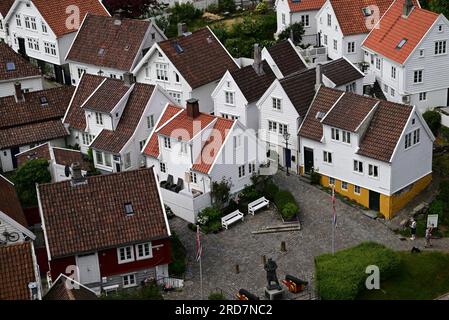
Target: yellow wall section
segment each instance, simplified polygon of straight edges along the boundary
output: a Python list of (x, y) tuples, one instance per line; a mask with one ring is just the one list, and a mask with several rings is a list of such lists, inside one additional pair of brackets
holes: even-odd
[[(360, 194), (356, 194), (354, 191), (354, 185), (348, 183), (348, 190), (344, 190), (341, 188), (341, 184), (342, 185), (340, 180), (336, 180), (335, 183), (335, 191), (343, 196), (344, 196), (358, 203), (363, 206), (368, 207), (369, 205), (369, 190), (362, 188), (360, 188)], [(330, 183), (329, 182), (330, 178), (322, 175), (321, 178), (321, 184), (325, 187), (330, 187)]]

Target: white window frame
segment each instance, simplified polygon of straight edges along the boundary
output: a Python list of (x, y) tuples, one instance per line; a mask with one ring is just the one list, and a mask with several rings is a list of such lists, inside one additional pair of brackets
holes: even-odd
[[(380, 169), (378, 165), (370, 164), (368, 166), (368, 175), (370, 178), (379, 179), (380, 173)], [(377, 168), (377, 174), (376, 176), (375, 172)]]
[(164, 147), (166, 149), (171, 149), (171, 139), (168, 137), (163, 137)]
[(329, 185), (334, 185), (335, 187), (336, 183), (336, 179), (332, 177), (329, 177)]
[(168, 172), (167, 171), (167, 168), (166, 163), (162, 162), (160, 162), (160, 171), (164, 173)]
[(394, 66), (392, 66), (391, 69), (391, 77), (392, 79), (396, 79), (397, 73), (397, 68)]
[(438, 56), (447, 54), (447, 40), (437, 40), (436, 42), (435, 40), (434, 52), (435, 56)]
[(225, 104), (234, 106), (235, 104), (235, 93), (232, 91), (225, 91)]
[(150, 114), (152, 115), (147, 116), (147, 128), (149, 129), (153, 128), (155, 124), (154, 119), (154, 114)]
[(16, 25), (18, 28), (22, 28), (22, 21), (21, 16), (20, 14), (16, 14), (15, 17)]
[[(117, 254), (118, 264), (122, 264), (129, 263), (135, 261), (134, 248), (133, 246), (124, 246), (126, 247), (121, 247), (117, 248)], [(121, 250), (124, 250), (125, 259), (121, 259)], [(131, 256), (128, 259), (128, 254), (127, 249), (130, 249)]]
[[(354, 194), (359, 195), (361, 194), (361, 187), (357, 185), (354, 185)], [(358, 188), (358, 192), (357, 190)]]
[(272, 108), (277, 111), (281, 111), (282, 109), (282, 99), (277, 97), (272, 97)]
[(158, 81), (162, 81), (167, 82), (169, 81), (168, 74), (168, 64), (164, 63), (156, 63), (156, 77)]
[[(132, 274), (127, 274), (122, 276), (122, 284), (123, 288), (127, 288), (136, 287), (137, 285), (137, 281), (136, 274), (134, 273), (130, 273)], [(135, 282), (131, 284), (130, 281), (131, 278), (129, 277), (133, 277), (134, 281)], [(125, 280), (126, 276), (128, 279), (128, 284), (125, 284)]]
[(238, 167), (238, 177), (240, 178), (244, 178), (246, 176), (245, 165), (242, 165)]
[(340, 129), (335, 128), (331, 128), (331, 140), (336, 141), (340, 141)]
[(310, 27), (310, 18), (308, 14), (303, 15), (301, 17), (301, 21), (304, 27)]
[(131, 156), (131, 152), (127, 152), (129, 153), (124, 154), (124, 166), (125, 170), (130, 168), (132, 165)]
[(190, 182), (194, 184), (197, 184), (198, 179), (197, 178), (197, 173), (195, 172), (190, 172)]
[(419, 95), (419, 101), (427, 101), (427, 92), (420, 92)]
[(332, 165), (333, 163), (333, 156), (332, 152), (331, 152), (324, 150), (323, 151), (323, 161), (325, 164)]
[(355, 159), (353, 161), (353, 172), (360, 174), (363, 174), (364, 171), (363, 166), (364, 168), (363, 163), (364, 162)]
[[(154, 258), (153, 257), (152, 243), (150, 242), (145, 242), (147, 243), (142, 243), (135, 245), (136, 256), (136, 260), (142, 260)], [(144, 254), (145, 255), (140, 255), (139, 250), (140, 246), (141, 248), (143, 246), (148, 246), (148, 249), (149, 253), (147, 254), (145, 254), (145, 248), (142, 249)]]
[[(348, 182), (344, 181), (341, 181), (341, 189), (345, 191), (348, 191), (349, 188), (347, 187), (349, 186)], [(346, 185), (346, 188), (343, 186)]]
[(41, 26), (43, 34), (48, 34), (48, 28), (47, 24), (43, 21), (41, 21)]
[(418, 69), (420, 70), (414, 70), (413, 77), (413, 83), (415, 84), (419, 84), (423, 83), (423, 76), (424, 70), (422, 69)]
[(347, 53), (350, 54), (356, 53), (356, 48), (355, 41), (352, 41), (347, 43), (348, 47), (347, 45)]
[(273, 133), (277, 133), (277, 126), (278, 128), (277, 122), (269, 120), (268, 121), (268, 131)]
[(95, 117), (97, 126), (98, 125), (103, 125), (103, 120), (102, 113), (98, 112), (95, 112)]
[(95, 150), (96, 159), (96, 163), (100, 165), (104, 165), (105, 161), (104, 163), (104, 157), (102, 152), (97, 150)]

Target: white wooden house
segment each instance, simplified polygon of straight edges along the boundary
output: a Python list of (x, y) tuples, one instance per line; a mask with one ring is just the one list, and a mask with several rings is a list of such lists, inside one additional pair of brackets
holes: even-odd
[(5, 21), (5, 17), (6, 17), (11, 7), (14, 2), (14, 0), (4, 0), (0, 2), (0, 41), (7, 42), (7, 25)]

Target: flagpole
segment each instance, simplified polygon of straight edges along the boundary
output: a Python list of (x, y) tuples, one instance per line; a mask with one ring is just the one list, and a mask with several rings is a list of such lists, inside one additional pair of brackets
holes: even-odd
[(202, 260), (201, 255), (199, 260), (200, 274), (200, 288), (201, 296), (201, 300), (203, 300), (203, 287), (202, 266)]
[(336, 186), (332, 185), (332, 204), (333, 208), (332, 225), (332, 255), (336, 254), (335, 253), (335, 216), (336, 214), (335, 209), (336, 211), (335, 204), (335, 187)]

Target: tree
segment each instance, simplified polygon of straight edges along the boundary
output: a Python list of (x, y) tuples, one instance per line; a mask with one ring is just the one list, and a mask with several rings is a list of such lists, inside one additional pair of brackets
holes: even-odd
[(211, 191), (211, 195), (214, 205), (219, 209), (223, 208), (224, 205), (228, 202), (230, 195), (230, 191), (232, 184), (230, 181), (223, 177), (223, 178), (220, 182), (214, 181), (212, 184)]
[(428, 2), (429, 8), (430, 10), (435, 12), (444, 14), (448, 19), (449, 17), (449, 1), (447, 0), (429, 0)]
[(235, 12), (236, 8), (235, 1), (233, 0), (219, 0), (219, 4), (218, 6), (220, 11), (224, 12), (228, 12), (232, 13)]
[(51, 182), (51, 175), (48, 169), (49, 165), (48, 161), (44, 159), (35, 159), (27, 162), (22, 166), (18, 169), (13, 179), (15, 184), (18, 195), (21, 202), (24, 207), (31, 207), (37, 205), (36, 184), (47, 183)]
[(441, 126), (441, 114), (438, 112), (429, 110), (423, 113), (423, 117), (431, 130), (434, 134), (435, 135), (437, 135)]
[(302, 41), (302, 37), (303, 37), (305, 31), (304, 30), (303, 24), (299, 22), (297, 22), (292, 24), (285, 29), (279, 34), (278, 39), (280, 41), (285, 40), (291, 38), (292, 35), (293, 37), (292, 41), (295, 45), (299, 45)]

